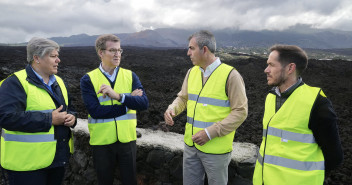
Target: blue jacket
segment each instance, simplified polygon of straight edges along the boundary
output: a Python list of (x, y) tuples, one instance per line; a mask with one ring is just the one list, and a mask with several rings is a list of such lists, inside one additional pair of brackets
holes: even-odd
[[(137, 75), (132, 71), (132, 90), (139, 89), (143, 90), (143, 96), (137, 96), (125, 95), (125, 99), (122, 105), (116, 105), (104, 106), (100, 105), (99, 101), (90, 78), (86, 73), (81, 79), (80, 84), (82, 95), (83, 100), (86, 108), (90, 115), (95, 119), (101, 119), (114, 118), (126, 114), (126, 107), (130, 109), (137, 110), (145, 110), (149, 107), (149, 102), (145, 92), (141, 83)], [(113, 89), (115, 82), (112, 82), (107, 78), (110, 83), (110, 85)], [(118, 75), (118, 70), (116, 75)]]
[[(7, 78), (3, 83), (0, 88), (0, 127), (13, 131), (30, 132), (47, 132), (50, 130), (52, 122), (52, 113), (47, 113), (26, 111), (26, 100), (27, 96), (20, 82), (16, 76), (12, 75)], [(56, 151), (55, 157), (53, 163), (48, 168), (63, 166), (68, 162), (70, 154), (68, 142), (71, 134), (70, 128), (63, 126), (54, 126), (55, 139), (57, 140)], [(70, 95), (68, 95), (69, 103), (67, 108), (64, 102), (64, 99), (57, 81), (51, 87), (55, 95), (55, 96), (49, 91), (35, 74), (28, 64), (25, 69), (27, 73), (27, 80), (32, 84), (47, 91), (51, 96), (57, 108), (63, 105), (63, 111), (66, 110), (71, 114), (76, 115), (74, 108), (71, 103)]]

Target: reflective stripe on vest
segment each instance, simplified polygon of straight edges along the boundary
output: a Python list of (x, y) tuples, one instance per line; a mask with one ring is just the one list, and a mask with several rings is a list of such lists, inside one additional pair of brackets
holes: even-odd
[(207, 104), (216, 106), (225, 107), (230, 107), (230, 103), (229, 100), (221, 100), (213, 98), (205, 97), (199, 97), (198, 95), (194, 94), (188, 94), (188, 99), (190, 100), (197, 101), (198, 99), (198, 103)]
[(264, 129), (263, 130), (263, 137), (266, 137), (266, 135), (270, 135), (280, 137), (284, 140), (288, 140), (295, 141), (303, 143), (316, 143), (315, 140), (314, 136), (311, 134), (306, 134), (296, 133), (279, 129), (278, 128), (270, 127), (268, 129), (269, 130), (267, 133), (267, 129)]
[[(136, 126), (137, 122), (136, 117), (136, 111), (129, 109), (126, 114), (118, 117), (105, 119), (95, 119), (88, 115), (88, 126), (90, 134), (90, 145), (105, 145), (114, 143), (118, 140), (123, 143), (125, 143), (136, 140)], [(117, 75), (114, 87), (114, 91), (121, 94), (129, 95), (132, 91), (132, 71), (124, 69), (120, 67)], [(96, 93), (100, 90), (101, 85), (110, 83), (102, 72), (98, 68), (88, 73)], [(96, 95), (101, 106), (117, 105), (121, 105), (121, 103), (107, 96), (104, 98), (101, 93)]]
[(216, 122), (205, 122), (194, 120), (193, 118), (189, 117), (187, 117), (187, 122), (195, 127), (202, 128), (204, 129), (214, 124)]
[[(265, 158), (265, 163), (271, 164), (283, 167), (299, 170), (305, 171), (320, 170), (324, 170), (324, 161), (312, 162), (306, 162), (289, 159), (284, 158), (276, 156), (266, 155)], [(263, 164), (263, 158), (259, 152), (258, 154), (258, 161), (262, 166)]]
[[(30, 171), (44, 168), (49, 166), (52, 162), (54, 158), (56, 150), (56, 141), (54, 137), (54, 128), (52, 125), (48, 132), (38, 132), (32, 133), (16, 131), (10, 131), (2, 128), (1, 141), (1, 164), (3, 168), (15, 171)], [(26, 80), (27, 74), (25, 70), (22, 70), (14, 73), (20, 82), (27, 96), (26, 109), (25, 111), (32, 111), (50, 114), (56, 107), (54, 102), (49, 94), (46, 90), (37, 87)], [(57, 76), (55, 76), (64, 97), (67, 106), (68, 101), (67, 91), (61, 78)]]
[(226, 92), (226, 87), (227, 79), (230, 73), (234, 68), (225, 64), (221, 64), (209, 77), (203, 87), (202, 80), (202, 74), (198, 66), (194, 66), (189, 73), (188, 82), (187, 120), (184, 139), (185, 143), (189, 146), (195, 146), (199, 150), (205, 153), (218, 154), (224, 154), (232, 151), (232, 145), (235, 131), (225, 136), (213, 138), (204, 145), (200, 146), (192, 142), (191, 136), (202, 130), (227, 117), (231, 110), (229, 101)]
[(26, 142), (30, 143), (33, 142), (51, 142), (55, 141), (54, 136), (54, 134), (32, 135), (22, 135), (14, 134), (4, 133), (6, 132), (3, 128), (2, 131), (1, 135), (4, 140), (5, 141), (9, 141)]
[(263, 119), (263, 140), (261, 144), (253, 177), (253, 185), (269, 184), (278, 185), (284, 184), (286, 185), (305, 184), (316, 185), (323, 184), (324, 178), (324, 157), (320, 148), (315, 141), (312, 131), (308, 127), (311, 111), (315, 101), (318, 95), (321, 90), (304, 84), (296, 89), (289, 97), (277, 112), (275, 111), (276, 101), (276, 96), (270, 93), (266, 98), (265, 107), (265, 111)]
[(94, 119), (90, 117), (89, 116), (88, 123), (92, 124), (96, 124), (105, 123), (111, 122), (116, 120), (117, 121), (129, 120), (133, 120), (136, 119), (136, 114), (126, 114), (115, 118), (103, 119)]

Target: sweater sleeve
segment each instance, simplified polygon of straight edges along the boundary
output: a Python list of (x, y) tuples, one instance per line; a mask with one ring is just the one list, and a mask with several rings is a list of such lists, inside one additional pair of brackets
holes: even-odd
[(81, 91), (83, 100), (86, 108), (89, 114), (95, 119), (105, 119), (117, 117), (126, 114), (126, 107), (123, 105), (105, 105), (107, 106), (100, 105), (99, 101), (96, 94), (92, 83), (91, 82), (90, 78), (88, 75), (84, 75), (86, 76), (83, 76), (80, 82)]
[(325, 164), (325, 170), (329, 171), (337, 167), (342, 163), (343, 159), (343, 155), (338, 129), (337, 123), (338, 119), (330, 101), (326, 97), (319, 95), (312, 110), (309, 125), (309, 127), (312, 131), (316, 141), (319, 146), (320, 146), (324, 156)]
[(125, 95), (125, 100), (123, 104), (128, 108), (130, 109), (137, 110), (145, 110), (147, 109), (149, 105), (149, 101), (146, 95), (146, 93), (137, 75), (133, 72), (132, 73), (132, 91), (139, 89), (143, 90), (143, 95), (141, 96), (137, 96)]

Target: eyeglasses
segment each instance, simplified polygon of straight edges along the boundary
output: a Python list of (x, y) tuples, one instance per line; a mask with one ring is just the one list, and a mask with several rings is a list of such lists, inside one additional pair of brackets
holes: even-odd
[[(108, 51), (112, 54), (114, 54), (114, 55), (118, 53), (122, 54), (123, 53), (123, 49), (108, 49), (110, 50), (106, 50)], [(103, 49), (101, 50), (105, 50), (107, 49)]]

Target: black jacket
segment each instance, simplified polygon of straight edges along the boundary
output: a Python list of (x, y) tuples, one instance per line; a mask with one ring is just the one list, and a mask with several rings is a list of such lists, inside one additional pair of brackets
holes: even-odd
[[(312, 130), (315, 139), (317, 143), (320, 147), (323, 153), (325, 162), (325, 170), (329, 171), (337, 167), (342, 164), (343, 158), (343, 154), (337, 125), (338, 119), (336, 114), (329, 99), (319, 94), (312, 108), (308, 128)], [(289, 89), (280, 96), (275, 92), (275, 87), (269, 92), (276, 95), (276, 110), (277, 112), (287, 99), (294, 91), (298, 87), (304, 84), (303, 81)]]
[[(0, 87), (0, 127), (13, 131), (30, 132), (47, 132), (50, 130), (52, 123), (52, 114), (33, 111), (26, 111), (26, 100), (27, 96), (21, 84), (15, 74), (7, 78)], [(48, 168), (62, 166), (68, 162), (69, 156), (69, 148), (68, 143), (71, 133), (70, 127), (62, 126), (54, 126), (54, 136), (57, 141), (55, 158), (53, 162)], [(60, 87), (56, 81), (51, 87), (55, 95), (55, 96), (47, 89), (33, 71), (30, 65), (27, 65), (25, 69), (28, 75), (26, 79), (28, 82), (38, 87), (46, 90), (52, 98), (57, 108), (63, 105), (62, 111), (68, 110), (67, 112), (74, 115), (76, 114), (71, 104), (70, 95), (67, 108)]]

